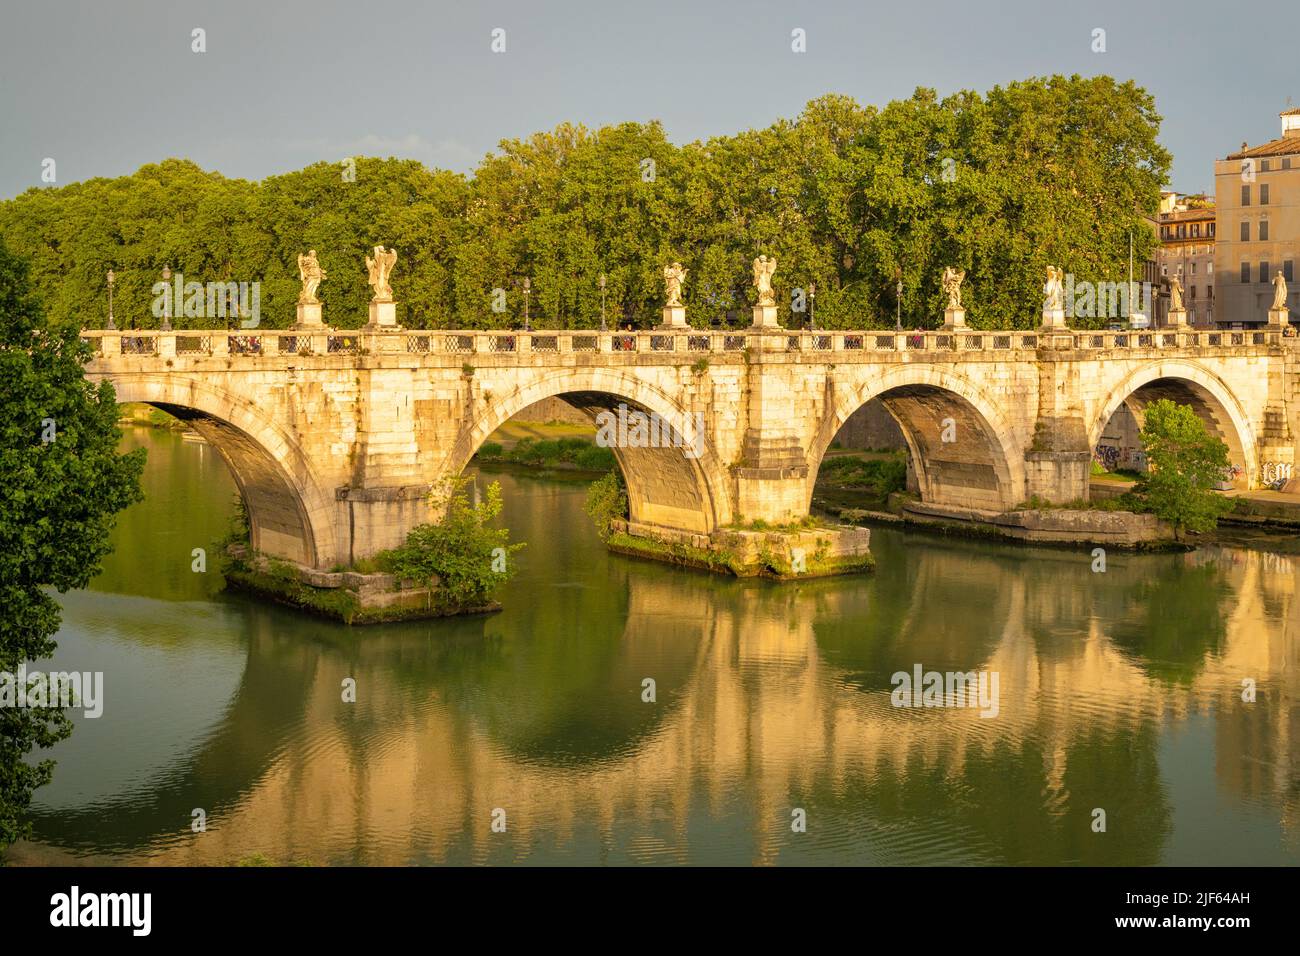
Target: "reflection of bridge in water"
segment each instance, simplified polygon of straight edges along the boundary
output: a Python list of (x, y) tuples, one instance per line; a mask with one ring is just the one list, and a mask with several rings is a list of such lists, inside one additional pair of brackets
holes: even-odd
[(427, 490), (439, 479), (460, 473), (489, 433), (530, 404), (556, 395), (592, 416), (623, 404), (654, 413), (684, 436), (704, 422), (703, 454), (691, 458), (675, 447), (616, 448), (636, 526), (706, 535), (741, 518), (777, 524), (806, 516), (821, 459), (843, 422), (868, 401), (879, 399), (902, 428), (923, 501), (999, 512), (1031, 498), (1060, 503), (1087, 499), (1090, 462), (1109, 420), (1122, 407), (1140, 419), (1145, 404), (1164, 396), (1191, 406), (1227, 444), (1240, 487), (1260, 484), (1260, 462), (1293, 463), (1297, 428), (1295, 349), (1278, 331), (1032, 332), (792, 332), (758, 329), (736, 333), (680, 331), (626, 335), (578, 332), (255, 332), (85, 332), (97, 351), (87, 374), (114, 383), (120, 401), (150, 403), (190, 420), (226, 457), (248, 505), (255, 549), (321, 569), (343, 564), (399, 543), (411, 526), (428, 518)]
[[(1254, 805), (1278, 808), (1291, 853), (1296, 851), (1300, 822), (1300, 751), (1296, 747), (1300, 612), (1293, 569), (1257, 553), (1114, 558), (1109, 574), (1095, 574), (1068, 554), (993, 552), (959, 544), (900, 550), (857, 587), (821, 580), (792, 589), (683, 577), (666, 568), (612, 565), (596, 596), (626, 627), (616, 639), (584, 632), (572, 588), (546, 590), (531, 619), (573, 622), (565, 633), (498, 634), (493, 619), (455, 622), (430, 643), (425, 627), (388, 629), (343, 647), (275, 635), (275, 610), (250, 607), (248, 665), (228, 712), (207, 742), (181, 762), (158, 792), (124, 794), (119, 802), (37, 819), (45, 841), (71, 844), (110, 827), (132, 855), (172, 864), (230, 862), (257, 850), (277, 859), (397, 864), (411, 861), (536, 859), (583, 836), (596, 854), (617, 851), (632, 859), (688, 860), (699, 841), (740, 841), (744, 860), (764, 862), (803, 847), (790, 839), (790, 807), (809, 809), (811, 847), (824, 840), (878, 862), (1158, 862), (1173, 824), (1159, 739), (1163, 722), (1213, 721), (1217, 786)], [(895, 710), (889, 705), (890, 675), (917, 662), (934, 669), (993, 669), (1002, 675), (999, 719), (986, 721), (970, 710)], [(714, 834), (701, 825), (733, 813), (737, 792), (754, 795), (749, 833)], [(209, 808), (211, 831), (198, 837), (184, 832), (193, 806)], [(1100, 805), (1109, 813), (1108, 839), (1090, 842), (1091, 810)], [(340, 679), (350, 674), (362, 690), (356, 705), (340, 704)], [(509, 834), (489, 833), (490, 811), (507, 809)], [(1259, 681), (1257, 703), (1240, 702), (1242, 677)], [(641, 680), (658, 681), (658, 704), (640, 703)], [(1168, 608), (1191, 601), (1195, 612), (1161, 626)], [(599, 642), (599, 653), (575, 659), (573, 641)], [(1123, 573), (1127, 561), (1142, 562), (1142, 575)]]

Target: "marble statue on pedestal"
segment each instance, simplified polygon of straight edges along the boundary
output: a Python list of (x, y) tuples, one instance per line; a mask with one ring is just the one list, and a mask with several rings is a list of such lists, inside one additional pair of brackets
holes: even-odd
[(950, 266), (945, 268), (942, 278), (942, 287), (948, 298), (947, 311), (963, 311), (960, 288), (966, 274), (964, 270), (959, 271)]
[(307, 255), (298, 255), (298, 262), (302, 284), (302, 289), (298, 300), (298, 304), (309, 305), (319, 304), (317, 292), (320, 282), (327, 278), (327, 274), (322, 270), (317, 259), (316, 252), (313, 248)]
[(666, 289), (666, 300), (665, 305), (670, 308), (682, 306), (681, 298), (682, 286), (690, 270), (685, 270), (679, 262), (675, 262), (671, 265), (664, 267), (663, 273)]
[(388, 280), (397, 259), (396, 250), (385, 250), (382, 245), (376, 245), (374, 249), (374, 258), (366, 256), (366, 265), (369, 275), (368, 282), (374, 289), (373, 302), (387, 302), (393, 300), (393, 292)]
[(775, 299), (771, 280), (777, 266), (777, 258), (761, 255), (753, 261), (753, 283), (758, 291), (758, 306), (775, 306)]

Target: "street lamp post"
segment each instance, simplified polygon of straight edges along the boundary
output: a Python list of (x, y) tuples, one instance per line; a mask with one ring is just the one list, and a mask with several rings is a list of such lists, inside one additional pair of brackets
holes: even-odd
[(162, 277), (167, 286), (163, 298), (163, 312), (162, 323), (160, 327), (161, 331), (168, 332), (172, 330), (171, 323), (171, 272), (169, 265), (165, 265), (162, 273)]
[(896, 331), (901, 332), (901, 297), (903, 293), (903, 283), (901, 277), (897, 280), (896, 289)]
[(115, 281), (115, 273), (110, 269), (107, 274), (108, 296), (108, 316), (106, 329), (111, 331), (116, 329), (113, 310), (113, 289)]
[(605, 273), (601, 273), (599, 277), (599, 286), (601, 293), (601, 324), (600, 328), (601, 332), (608, 332), (606, 316), (606, 289), (607, 281)]
[(815, 283), (810, 283), (809, 290), (809, 326), (812, 331), (816, 331), (815, 312)]
[(523, 282), (523, 287), (525, 299), (524, 328), (524, 332), (531, 332), (529, 313), (529, 298), (531, 287), (530, 277), (524, 277)]

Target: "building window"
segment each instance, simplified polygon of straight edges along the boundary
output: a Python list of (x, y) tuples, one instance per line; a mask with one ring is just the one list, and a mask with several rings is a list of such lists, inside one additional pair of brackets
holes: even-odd
[(1259, 199), (1260, 205), (1265, 205), (1269, 204), (1269, 184), (1260, 184), (1260, 195)]
[(1189, 286), (1189, 296), (1190, 300), (1195, 301), (1196, 297), (1196, 285)]
[(1213, 237), (1216, 231), (1216, 223), (1212, 222), (1208, 224), (1208, 236)]
[(1192, 237), (1196, 238), (1200, 237), (1200, 224), (1193, 224), (1191, 228), (1192, 230)]
[(1287, 170), (1291, 168), (1291, 157), (1286, 157), (1282, 159), (1282, 163), (1281, 167), (1283, 170)]
[(1241, 206), (1246, 207), (1251, 206), (1250, 195), (1250, 185), (1243, 185), (1241, 188)]
[[(1270, 160), (1264, 159), (1261, 163), (1261, 171), (1265, 172), (1270, 171)], [(1263, 200), (1260, 201), (1263, 202)]]
[(1247, 284), (1251, 282), (1251, 270), (1248, 262), (1242, 262), (1240, 268), (1240, 283)]
[(1196, 275), (1197, 269), (1197, 263), (1193, 260), (1190, 264), (1190, 272), (1192, 275)]
[(1250, 225), (1248, 221), (1242, 221), (1240, 224), (1240, 241), (1245, 242), (1250, 241)]
[(1283, 273), (1284, 277), (1288, 283), (1292, 282), (1294, 278), (1293, 260), (1285, 260), (1283, 264)]
[(1261, 283), (1268, 283), (1270, 267), (1268, 261), (1262, 261), (1259, 266), (1259, 272), (1258, 281)]
[(1260, 241), (1267, 241), (1269, 237), (1269, 224), (1267, 220), (1264, 220), (1259, 223), (1259, 235), (1258, 237)]
[(1214, 297), (1214, 289), (1213, 285), (1209, 285), (1211, 286), (1207, 286), (1207, 295), (1208, 299), (1212, 301)]

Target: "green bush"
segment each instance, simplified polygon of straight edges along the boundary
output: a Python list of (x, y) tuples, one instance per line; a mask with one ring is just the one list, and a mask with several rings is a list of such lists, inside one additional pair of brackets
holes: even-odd
[(444, 515), (437, 523), (419, 525), (410, 531), (404, 544), (390, 552), (387, 560), (388, 570), (402, 580), (412, 580), (431, 589), (437, 582), (439, 602), (450, 608), (475, 608), (487, 604), (493, 591), (514, 574), (513, 563), (503, 559), (523, 547), (522, 543), (510, 544), (508, 529), (487, 527), (500, 513), (502, 502), (499, 482), (491, 482), (478, 505), (471, 504), (465, 490), (469, 479), (458, 477), (445, 481), (433, 503)]
[(1134, 493), (1146, 502), (1148, 509), (1172, 525), (1177, 539), (1183, 531), (1206, 532), (1215, 529), (1219, 517), (1231, 508), (1231, 503), (1213, 490), (1231, 467), (1227, 445), (1208, 431), (1203, 421), (1190, 406), (1177, 404), (1167, 399), (1159, 399), (1147, 405), (1141, 435), (1149, 471), (1143, 475), (1134, 489)]
[(494, 442), (485, 442), (478, 451), (477, 456), (484, 459), (494, 459), (501, 458), (503, 454), (503, 447), (500, 443)]
[(595, 522), (598, 535), (602, 541), (608, 541), (611, 531), (611, 522), (616, 519), (626, 519), (629, 513), (626, 489), (621, 475), (615, 468), (591, 484), (587, 492), (586, 510)]
[(616, 459), (611, 449), (593, 445), (589, 445), (576, 453), (575, 464), (581, 469), (591, 471), (609, 471), (615, 469)]

